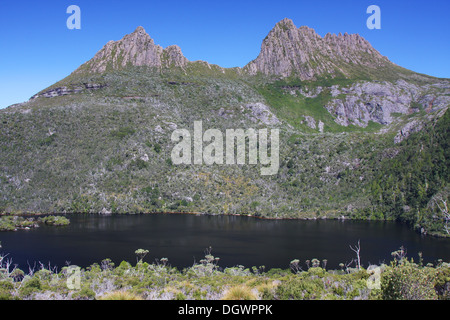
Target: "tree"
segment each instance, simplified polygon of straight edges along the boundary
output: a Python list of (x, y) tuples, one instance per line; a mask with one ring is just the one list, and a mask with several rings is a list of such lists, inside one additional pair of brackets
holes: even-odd
[(447, 200), (445, 200), (441, 197), (438, 197), (435, 201), (436, 204), (440, 210), (443, 216), (444, 224), (444, 232), (445, 230), (447, 234), (450, 234), (449, 224), (450, 220), (450, 214), (448, 209)]
[(350, 249), (356, 253), (357, 259), (357, 268), (360, 269), (361, 269), (360, 256), (360, 240), (358, 240), (358, 244), (354, 247), (350, 246)]
[(139, 249), (135, 251), (135, 254), (140, 258), (139, 262), (142, 262), (143, 258), (149, 253), (149, 250), (141, 249)]
[(299, 259), (295, 259), (290, 262), (290, 267), (293, 272), (296, 273), (296, 274), (301, 272), (300, 261)]

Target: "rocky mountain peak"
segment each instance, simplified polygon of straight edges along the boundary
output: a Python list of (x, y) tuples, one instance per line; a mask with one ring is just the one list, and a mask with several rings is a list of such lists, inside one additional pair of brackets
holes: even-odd
[(391, 63), (371, 46), (369, 42), (357, 34), (328, 34), (323, 38), (316, 33), (314, 29), (304, 26), (297, 28), (292, 20), (285, 18), (276, 24), (262, 43), (260, 55), (244, 68), (251, 74), (262, 73), (268, 75), (276, 75), (284, 77), (295, 75), (304, 80), (312, 80), (321, 75), (328, 74), (334, 75), (339, 73), (349, 77), (356, 67), (371, 68), (377, 68)]
[(181, 67), (185, 67), (189, 61), (187, 60), (189, 59), (185, 58), (182, 52), (180, 47), (177, 45), (171, 45), (164, 50), (164, 54), (166, 66), (171, 67), (169, 66)]
[(140, 26), (136, 28), (134, 32), (125, 36), (124, 37), (122, 40), (124, 42), (142, 42), (144, 43), (148, 41), (153, 43), (154, 45), (154, 42), (149, 35), (142, 26)]
[(134, 32), (135, 33), (137, 33), (141, 35), (143, 34), (147, 34), (146, 33), (145, 29), (141, 26), (138, 26)]
[(292, 20), (288, 18), (284, 18), (284, 19), (280, 21), (275, 25), (274, 30), (275, 28), (290, 29), (297, 29), (297, 28)]
[(76, 70), (75, 73), (87, 72), (90, 73), (102, 73), (108, 70), (116, 70), (124, 68), (129, 65), (133, 66), (164, 67), (172, 66), (183, 67), (189, 62), (183, 55), (180, 48), (174, 45), (164, 49), (160, 46), (155, 44), (153, 39), (149, 35), (142, 26), (138, 26), (133, 33), (125, 35), (120, 41), (110, 41), (89, 61)]

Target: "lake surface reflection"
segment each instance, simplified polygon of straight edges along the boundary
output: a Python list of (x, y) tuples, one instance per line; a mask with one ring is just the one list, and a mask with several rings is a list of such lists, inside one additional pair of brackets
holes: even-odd
[(226, 216), (208, 216), (156, 214), (152, 215), (131, 215), (111, 216), (89, 215), (68, 215), (72, 223), (66, 227), (50, 227), (44, 226), (34, 230), (0, 233), (1, 253), (5, 254), (23, 269), (38, 262), (61, 268), (67, 263), (84, 267), (110, 257), (117, 265), (124, 260), (135, 265), (136, 259), (134, 251), (140, 248), (150, 250), (144, 261), (151, 262), (166, 257), (171, 265), (180, 268), (187, 267), (202, 259), (206, 248), (212, 246), (212, 255), (220, 257), (219, 266), (224, 268), (239, 265), (248, 267), (265, 265), (266, 269), (273, 268), (288, 268), (290, 260), (299, 259), (303, 264), (306, 259), (328, 259), (327, 268), (337, 270), (339, 263), (349, 263), (355, 255), (348, 246), (354, 246), (360, 239), (362, 265), (367, 267), (369, 263), (376, 264), (392, 260), (390, 253), (403, 246), (407, 249), (408, 255), (418, 261), (418, 252), (423, 252), (424, 262), (434, 262), (440, 258), (448, 262), (450, 258), (450, 240), (422, 236), (412, 231), (406, 226), (390, 222), (334, 221), (261, 220), (248, 217)]

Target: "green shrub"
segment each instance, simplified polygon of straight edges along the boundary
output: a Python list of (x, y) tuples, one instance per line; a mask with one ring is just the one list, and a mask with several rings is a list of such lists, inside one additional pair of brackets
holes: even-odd
[(343, 287), (338, 285), (339, 286), (334, 286), (332, 287), (332, 291), (334, 295), (343, 296), (345, 296), (345, 292)]
[(145, 169), (149, 167), (148, 163), (145, 161), (141, 159), (135, 159), (131, 164), (131, 166), (137, 168), (139, 170)]
[(0, 287), (0, 301), (3, 300), (11, 300), (13, 299), (13, 295), (8, 291), (4, 289), (1, 289)]
[(10, 277), (14, 279), (16, 281), (18, 281), (22, 279), (25, 275), (24, 271), (20, 270), (22, 269), (16, 268), (10, 273)]
[(308, 269), (308, 273), (309, 275), (313, 275), (321, 277), (324, 277), (326, 273), (326, 272), (323, 268), (319, 267), (310, 267), (312, 268)]
[(369, 273), (364, 269), (363, 268), (359, 270), (357, 268), (356, 271), (353, 272), (349, 274), (349, 278), (353, 280), (352, 281), (364, 280), (364, 282), (370, 277)]
[(156, 143), (155, 142), (154, 148), (155, 152), (159, 154), (160, 153), (162, 148), (160, 144)]
[(290, 274), (291, 272), (290, 270), (286, 270), (279, 268), (272, 268), (266, 272), (266, 275), (270, 277), (281, 276), (285, 276)]
[(72, 294), (72, 298), (78, 300), (90, 300), (95, 299), (95, 295), (96, 296), (94, 291), (88, 287), (83, 287), (78, 291)]
[(193, 291), (192, 295), (195, 300), (204, 300), (206, 296), (206, 291), (205, 291), (198, 289)]
[(27, 281), (26, 281), (23, 287), (28, 288), (32, 288), (37, 290), (41, 290), (42, 286), (40, 280), (38, 278), (34, 277)]
[(34, 278), (33, 279), (37, 277), (37, 279), (42, 280), (51, 280), (52, 278), (52, 271), (51, 271), (47, 269), (41, 269), (34, 274)]
[(261, 299), (262, 300), (275, 300), (275, 290), (272, 289), (274, 288), (265, 287), (263, 288), (262, 289), (260, 293)]
[(425, 267), (425, 268), (420, 267), (416, 264), (404, 259), (400, 264), (389, 267), (382, 273), (381, 282), (382, 300), (432, 300), (437, 299), (437, 295), (435, 291), (434, 286), (436, 275), (435, 269)]
[(186, 296), (181, 292), (180, 292), (176, 293), (176, 294), (174, 298), (174, 300), (182, 300), (180, 301), (186, 300)]
[(30, 279), (25, 281), (23, 285), (19, 290), (19, 295), (22, 299), (25, 298), (29, 298), (33, 296), (33, 294), (41, 290), (41, 282), (36, 278), (32, 278)]
[(118, 267), (114, 270), (117, 275), (122, 276), (126, 271), (131, 269), (132, 268), (131, 264), (125, 261), (122, 261)]
[(17, 216), (4, 216), (0, 217), (0, 231), (13, 231), (18, 228), (32, 227), (36, 224), (33, 218), (25, 219), (23, 217)]
[(68, 225), (70, 224), (70, 220), (63, 216), (48, 216), (40, 219), (40, 221), (48, 225), (57, 226), (63, 226)]
[(132, 135), (136, 132), (135, 131), (133, 128), (129, 127), (123, 127), (116, 130), (115, 130), (111, 132), (111, 136), (120, 139), (122, 139), (128, 136), (128, 135)]
[(7, 220), (2, 218), (0, 218), (0, 231), (14, 231), (16, 229), (15, 225), (11, 222)]
[(442, 300), (450, 300), (450, 265), (447, 264), (446, 266), (442, 266), (438, 268), (436, 276), (435, 289), (439, 299)]
[(11, 281), (7, 280), (3, 280), (5, 281), (0, 281), (0, 300), (9, 300), (13, 299), (12, 291), (14, 290), (14, 285)]
[(39, 140), (39, 145), (42, 146), (48, 146), (52, 144), (55, 140), (57, 135), (55, 134), (52, 135), (47, 137), (43, 139)]
[(277, 299), (286, 300), (309, 300), (320, 299), (324, 289), (322, 279), (318, 278), (310, 279), (312, 278), (294, 278), (293, 280), (284, 282), (277, 287), (275, 295)]

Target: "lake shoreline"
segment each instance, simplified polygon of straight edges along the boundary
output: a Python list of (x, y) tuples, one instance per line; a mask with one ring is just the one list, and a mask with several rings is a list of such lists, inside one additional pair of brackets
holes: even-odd
[[(116, 216), (120, 216), (122, 215), (127, 216), (140, 215), (163, 214), (195, 215), (198, 216), (226, 216), (247, 217), (264, 220), (307, 220), (305, 221), (314, 220), (363, 220), (346, 217), (343, 215), (337, 216), (303, 217), (299, 217), (295, 218), (289, 217), (268, 217), (249, 214), (217, 214), (194, 212), (184, 212), (170, 211), (166, 212), (160, 211), (162, 212), (152, 212), (130, 213), (105, 213), (101, 212), (83, 213), (79, 212), (51, 213), (0, 213), (0, 217), (5, 216), (35, 217), (47, 216), (84, 215)], [(383, 219), (384, 220), (371, 220), (374, 221), (392, 221)]]
[[(183, 215), (206, 216), (224, 216), (245, 217), (262, 220), (277, 221), (322, 221), (326, 220), (337, 221), (362, 221), (385, 222), (394, 222), (404, 224), (406, 224), (398, 221), (387, 219), (362, 219), (347, 217), (343, 215), (334, 216), (329, 216), (325, 215), (317, 217), (311, 216), (291, 218), (293, 217), (267, 217), (248, 214), (217, 214), (194, 212), (185, 212), (169, 211), (167, 212), (152, 212), (130, 213), (105, 213), (101, 212), (85, 213), (77, 213), (73, 212), (65, 213), (1, 213), (0, 217), (7, 216), (32, 217), (58, 216), (75, 215), (88, 215), (111, 216), (129, 216), (161, 214), (162, 215)], [(418, 229), (410, 228), (415, 232), (424, 236), (429, 236), (437, 238), (450, 238), (450, 235), (433, 232), (422, 232)]]

